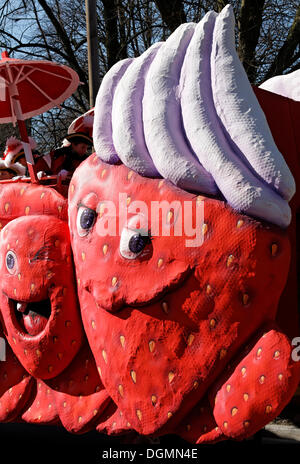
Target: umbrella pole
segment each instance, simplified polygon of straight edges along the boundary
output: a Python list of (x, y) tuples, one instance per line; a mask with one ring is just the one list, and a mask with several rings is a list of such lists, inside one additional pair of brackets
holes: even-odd
[(24, 151), (27, 164), (29, 173), (32, 183), (39, 183), (36, 173), (36, 167), (35, 169), (34, 161), (31, 148), (28, 137), (27, 130), (24, 120), (20, 120), (18, 119), (17, 121), (22, 142), (24, 147)]
[(19, 96), (16, 86), (11, 86), (14, 87), (11, 96), (11, 98), (14, 112), (16, 116), (20, 134), (23, 143), (25, 156), (28, 168), (29, 173), (32, 183), (39, 183), (37, 176), (36, 171), (35, 165), (28, 137), (27, 130), (23, 116), (20, 103)]

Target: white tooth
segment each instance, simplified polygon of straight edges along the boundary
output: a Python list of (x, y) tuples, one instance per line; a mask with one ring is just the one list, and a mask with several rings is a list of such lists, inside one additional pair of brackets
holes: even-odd
[(27, 304), (28, 303), (24, 303), (18, 302), (16, 307), (19, 312), (24, 312), (26, 310)]

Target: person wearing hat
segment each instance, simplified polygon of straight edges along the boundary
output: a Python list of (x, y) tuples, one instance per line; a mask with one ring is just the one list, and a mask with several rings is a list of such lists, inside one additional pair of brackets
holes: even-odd
[(7, 167), (3, 158), (1, 158), (0, 161), (0, 180), (8, 180), (18, 176), (22, 176), (25, 175), (25, 169), (26, 171), (25, 167), (23, 171), (23, 167), (22, 165), (18, 165), (18, 163), (14, 164), (9, 167)]
[[(13, 136), (7, 139), (5, 148), (3, 156), (0, 160), (0, 180), (5, 180), (10, 179), (14, 177), (21, 177), (27, 175), (27, 165), (24, 150), (23, 143), (15, 137)], [(36, 147), (36, 142), (29, 136), (29, 142), (33, 153), (38, 153), (34, 150)]]
[(37, 158), (36, 163), (37, 167), (37, 171), (41, 171), (47, 174), (58, 175), (64, 180), (74, 172), (81, 162), (87, 158), (87, 153), (88, 147), (93, 145), (92, 137), (83, 132), (75, 132), (65, 136), (62, 146), (41, 157)]
[[(18, 176), (24, 176), (28, 174), (27, 169), (27, 164), (24, 149), (23, 143), (15, 137), (13, 135), (7, 139), (5, 149), (3, 155), (3, 161), (5, 166), (16, 171)], [(29, 142), (33, 155), (37, 155), (39, 153), (36, 149), (37, 144), (33, 138), (29, 136)]]

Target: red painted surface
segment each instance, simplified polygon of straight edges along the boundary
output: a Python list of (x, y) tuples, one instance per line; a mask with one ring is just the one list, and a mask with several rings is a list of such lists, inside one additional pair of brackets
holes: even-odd
[(299, 316), (300, 308), (299, 287), (300, 265), (300, 252), (299, 243), (297, 244), (297, 234), (299, 242), (300, 231), (299, 214), (300, 216), (300, 130), (299, 126), (300, 122), (300, 103), (258, 88), (254, 88), (256, 95), (265, 114), (276, 144), (283, 155), (296, 181), (296, 193), (290, 203), (292, 211), (292, 222), (288, 229), (288, 233), (291, 244), (291, 260), (290, 269), (286, 286), (281, 297), (278, 310), (277, 321), (281, 328), (292, 338), (299, 336)]
[[(122, 166), (106, 165), (93, 155), (78, 168), (69, 189), (70, 236), (67, 224), (67, 200), (49, 187), (10, 182), (1, 184), (0, 215), (1, 232), (0, 255), (2, 336), (8, 339), (7, 363), (0, 363), (0, 420), (63, 425), (69, 432), (80, 433), (93, 429), (113, 435), (139, 433), (157, 436), (172, 432), (194, 443), (212, 443), (229, 438), (240, 440), (251, 435), (277, 416), (293, 395), (299, 382), (300, 364), (292, 361), (290, 337), (298, 336), (297, 279), (296, 214), (300, 208), (298, 191), (291, 202), (293, 221), (287, 232), (239, 214), (221, 201), (185, 192), (162, 180), (144, 178)], [(152, 236), (138, 256), (126, 258), (126, 239), (133, 213), (129, 213), (129, 223), (117, 213), (115, 236), (101, 236), (98, 229), (108, 220), (103, 200), (111, 200), (118, 206), (119, 193), (126, 193), (126, 205), (142, 199), (151, 211), (151, 200), (178, 201), (172, 215), (167, 211), (158, 222), (170, 228), (170, 236)], [(300, 104), (259, 89), (255, 89), (276, 141), (299, 185), (300, 179), (299, 162), (300, 140), (296, 125), (300, 118)], [(179, 217), (179, 210), (189, 199), (194, 220), (199, 205), (204, 206), (203, 244), (198, 247), (186, 247), (187, 234), (174, 237), (174, 228)], [(17, 322), (10, 299), (35, 305), (49, 296), (52, 306), (50, 319), (41, 314), (36, 325), (36, 316), (25, 314)], [(81, 228), (80, 214), (86, 207), (95, 211), (95, 220), (87, 232)], [(9, 252), (14, 252), (17, 261), (9, 270), (5, 264)], [(83, 325), (80, 320), (79, 303)]]
[[(238, 214), (221, 201), (193, 195), (176, 188), (168, 182), (142, 177), (123, 166), (109, 166), (93, 155), (77, 169), (72, 179), (69, 191), (69, 206), (71, 238), (78, 283), (78, 291), (84, 327), (104, 385), (111, 397), (127, 420), (113, 420), (119, 432), (132, 429), (143, 434), (162, 434), (175, 431), (191, 441), (215, 441), (230, 436), (240, 439), (249, 435), (276, 416), (295, 391), (299, 376), (298, 365), (291, 360), (291, 348), (285, 336), (275, 328), (265, 342), (262, 334), (269, 321), (275, 319), (278, 301), (286, 282), (289, 267), (290, 249), (286, 232)], [(119, 229), (114, 236), (100, 236), (99, 229), (114, 213), (108, 212), (103, 205), (107, 199), (118, 205), (120, 191), (127, 195), (128, 204), (141, 200), (146, 203), (150, 212), (153, 200), (177, 201), (182, 208), (184, 201), (190, 200), (194, 208), (194, 218), (197, 204), (204, 204), (204, 242), (201, 247), (188, 248), (185, 243), (187, 236), (154, 236), (141, 253), (133, 259), (123, 258)], [(221, 426), (225, 414), (215, 413), (212, 391), (224, 389), (228, 378), (228, 364), (233, 369), (239, 369), (239, 355), (251, 337), (257, 337), (265, 352), (278, 351), (280, 359), (263, 356), (257, 365), (246, 360), (247, 355), (255, 358), (257, 349), (251, 343), (245, 355), (248, 371), (247, 377), (250, 382), (257, 377), (257, 368), (261, 375), (273, 375), (274, 381), (252, 392), (248, 420), (246, 412), (239, 416), (239, 431)], [(188, 422), (190, 411), (199, 408), (207, 395), (210, 399), (206, 416), (210, 419), (205, 431), (201, 415), (193, 416), (193, 429)], [(87, 234), (81, 227), (80, 216), (85, 208), (95, 211), (95, 220)], [(237, 379), (232, 379), (237, 404), (244, 392)], [(116, 213), (121, 230), (130, 229), (129, 222)], [(175, 208), (170, 225), (171, 230), (180, 216)], [(165, 211), (159, 222), (165, 224), (170, 218)], [(262, 412), (267, 401), (263, 418), (255, 409), (257, 404)], [(284, 375), (284, 382), (276, 371), (280, 366)], [(108, 432), (112, 422), (101, 425)], [(253, 424), (249, 428), (242, 426), (247, 420)]]

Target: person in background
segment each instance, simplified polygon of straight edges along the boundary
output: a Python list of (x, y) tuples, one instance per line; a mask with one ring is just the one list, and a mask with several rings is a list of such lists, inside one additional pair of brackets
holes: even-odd
[[(23, 143), (15, 137), (13, 136), (7, 139), (5, 148), (3, 156), (0, 160), (0, 171), (1, 169), (0, 178), (1, 180), (8, 179), (15, 177), (22, 177), (28, 175), (27, 166), (24, 150)], [(38, 153), (36, 149), (36, 143), (33, 138), (29, 137), (29, 142), (34, 156)]]
[(5, 163), (2, 157), (0, 160), (0, 181), (4, 180), (8, 180), (14, 178), (14, 177), (22, 175), (18, 169), (18, 168), (12, 166), (11, 168), (8, 168)]
[[(27, 169), (27, 165), (24, 150), (23, 143), (15, 137), (13, 136), (8, 138), (6, 142), (6, 146), (4, 151), (3, 158), (7, 167), (17, 164), (21, 165)], [(38, 151), (36, 149), (37, 145), (35, 141), (32, 137), (29, 137), (29, 142), (33, 155), (38, 155)]]
[(81, 162), (87, 158), (88, 154), (87, 155), (88, 148), (93, 145), (92, 137), (83, 132), (75, 132), (65, 136), (61, 147), (56, 149), (45, 155), (36, 158), (36, 163), (37, 173), (42, 172), (48, 175), (58, 175), (64, 180), (73, 174), (74, 170), (78, 167)]

